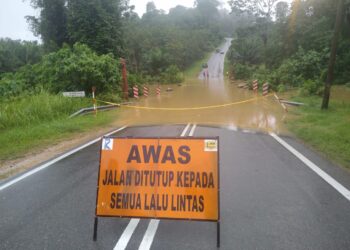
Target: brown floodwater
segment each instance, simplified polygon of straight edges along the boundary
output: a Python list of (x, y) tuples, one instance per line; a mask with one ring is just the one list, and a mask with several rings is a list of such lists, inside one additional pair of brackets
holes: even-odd
[[(121, 125), (127, 124), (131, 126), (136, 125), (179, 124), (194, 123), (204, 125), (225, 126), (233, 129), (237, 128), (259, 130), (258, 131), (283, 133), (287, 132), (283, 122), (286, 117), (285, 112), (273, 96), (262, 98), (260, 94), (257, 96), (251, 91), (244, 89), (238, 88), (236, 83), (231, 83), (223, 77), (224, 61), (225, 55), (230, 45), (231, 39), (227, 39), (220, 49), (223, 53), (213, 53), (208, 62), (209, 79), (204, 79), (203, 75), (201, 72), (197, 78), (187, 79), (181, 86), (173, 85), (161, 85), (161, 96), (156, 96), (156, 86), (150, 86), (150, 94), (148, 98), (142, 97), (138, 100), (132, 99), (133, 105), (139, 107), (122, 107), (117, 112), (118, 123)], [(166, 91), (168, 87), (173, 91)], [(238, 103), (246, 100), (250, 102)]]
[[(118, 120), (123, 124), (134, 125), (176, 124), (181, 124), (194, 123), (206, 125), (223, 126), (227, 126), (233, 129), (237, 127), (244, 129), (250, 129), (259, 130), (267, 132), (272, 131), (280, 133), (287, 132), (283, 125), (286, 114), (278, 102), (271, 96), (264, 98), (257, 96), (251, 91), (238, 88), (235, 83), (229, 83), (219, 79), (210, 79), (207, 81), (196, 79), (186, 81), (182, 86), (173, 85), (169, 86), (161, 85), (162, 91), (160, 96), (156, 96), (155, 86), (150, 88), (150, 95), (148, 98), (142, 97), (137, 101), (133, 100), (132, 106), (138, 107), (123, 107), (117, 111)], [(244, 103), (230, 104), (247, 100), (250, 100)], [(173, 89), (169, 92), (165, 91), (169, 87)], [(229, 105), (221, 107), (224, 103)], [(147, 107), (152, 109), (145, 109), (142, 107)]]

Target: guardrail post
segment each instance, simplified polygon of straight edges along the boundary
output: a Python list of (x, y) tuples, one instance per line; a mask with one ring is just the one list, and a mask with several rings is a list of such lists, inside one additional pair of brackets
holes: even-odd
[(254, 80), (253, 83), (253, 90), (256, 95), (258, 92), (258, 80)]
[(263, 84), (263, 96), (264, 96), (268, 95), (269, 91), (269, 85), (267, 82)]
[(96, 88), (94, 85), (92, 88), (92, 94), (93, 102), (93, 106), (95, 114), (96, 116), (97, 114), (97, 109), (96, 100), (95, 96)]

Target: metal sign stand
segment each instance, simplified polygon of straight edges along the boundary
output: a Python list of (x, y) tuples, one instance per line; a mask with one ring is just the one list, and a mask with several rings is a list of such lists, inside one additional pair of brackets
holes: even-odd
[(220, 248), (220, 235), (221, 237), (220, 232), (220, 221), (218, 221), (217, 224), (217, 248)]
[(93, 241), (97, 241), (97, 235), (98, 221), (98, 217), (95, 216), (94, 223), (93, 239)]

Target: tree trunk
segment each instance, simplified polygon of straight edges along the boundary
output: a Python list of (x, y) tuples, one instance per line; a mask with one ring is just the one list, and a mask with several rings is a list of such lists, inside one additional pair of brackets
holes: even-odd
[(331, 54), (330, 56), (328, 69), (327, 78), (325, 83), (323, 100), (321, 109), (328, 109), (329, 103), (331, 86), (333, 81), (334, 75), (334, 69), (336, 60), (336, 56), (338, 41), (339, 35), (341, 28), (343, 20), (343, 12), (344, 0), (338, 0), (337, 12), (333, 38), (332, 41)]

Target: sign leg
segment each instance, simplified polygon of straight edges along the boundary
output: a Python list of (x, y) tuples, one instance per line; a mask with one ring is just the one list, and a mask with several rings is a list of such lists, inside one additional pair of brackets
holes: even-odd
[(217, 224), (217, 248), (220, 248), (220, 221), (218, 221)]
[(95, 217), (94, 224), (93, 240), (93, 241), (97, 241), (97, 235), (98, 221), (98, 217)]

